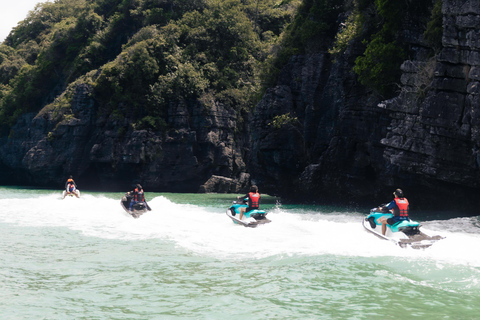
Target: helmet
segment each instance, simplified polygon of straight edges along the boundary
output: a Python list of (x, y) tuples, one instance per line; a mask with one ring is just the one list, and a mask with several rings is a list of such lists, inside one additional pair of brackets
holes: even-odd
[(399, 198), (403, 198), (404, 196), (403, 191), (401, 189), (397, 189), (394, 191), (394, 195), (398, 197)]

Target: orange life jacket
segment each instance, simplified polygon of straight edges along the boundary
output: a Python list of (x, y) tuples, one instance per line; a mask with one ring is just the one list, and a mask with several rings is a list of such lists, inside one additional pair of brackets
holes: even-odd
[(138, 188), (136, 188), (134, 194), (134, 199), (135, 201), (139, 201), (143, 202), (144, 200), (144, 195), (143, 191), (139, 191)]
[(257, 191), (257, 193), (250, 192), (249, 195), (249, 207), (254, 209), (258, 209), (259, 207), (259, 203), (260, 195)]
[(394, 210), (394, 216), (400, 216), (400, 217), (405, 219), (408, 218), (409, 204), (408, 200), (405, 198), (396, 198), (394, 199), (397, 206), (396, 210)]

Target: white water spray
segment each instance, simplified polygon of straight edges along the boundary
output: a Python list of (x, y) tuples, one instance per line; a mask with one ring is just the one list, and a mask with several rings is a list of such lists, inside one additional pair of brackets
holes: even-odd
[(425, 229), (430, 229), (433, 233), (447, 237), (426, 250), (402, 249), (387, 241), (382, 241), (364, 230), (361, 224), (362, 215), (355, 213), (346, 213), (290, 212), (280, 207), (269, 212), (268, 216), (272, 223), (254, 228), (247, 228), (234, 224), (225, 214), (226, 209), (200, 207), (191, 205), (176, 204), (161, 196), (148, 202), (152, 210), (146, 213), (137, 220), (124, 213), (119, 200), (85, 194), (80, 199), (72, 198), (62, 199), (56, 194), (21, 199), (1, 199), (3, 206), (7, 209), (0, 213), (0, 221), (21, 226), (42, 227), (62, 227), (81, 232), (84, 236), (132, 241), (146, 239), (157, 239), (170, 242), (195, 254), (213, 256), (219, 258), (262, 258), (277, 255), (334, 255), (370, 257), (387, 256), (420, 259), (430, 259), (443, 263), (468, 265), (476, 267), (480, 266), (480, 256), (471, 252), (480, 246), (480, 235), (477, 227), (472, 221), (478, 218), (461, 218), (423, 223)]

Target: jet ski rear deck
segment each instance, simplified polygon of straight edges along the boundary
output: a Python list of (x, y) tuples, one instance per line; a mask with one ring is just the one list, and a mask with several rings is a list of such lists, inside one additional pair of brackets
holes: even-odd
[(432, 236), (427, 234), (420, 230), (421, 225), (418, 222), (410, 220), (403, 220), (391, 226), (387, 224), (386, 234), (382, 235), (382, 228), (381, 223), (382, 219), (387, 219), (393, 217), (392, 213), (377, 212), (372, 210), (366, 218), (364, 218), (362, 224), (366, 230), (372, 233), (382, 239), (391, 241), (404, 248), (409, 247), (416, 249), (420, 249), (427, 248), (434, 244), (437, 241), (444, 238), (438, 235)]
[(267, 213), (263, 210), (253, 210), (244, 213), (244, 216), (242, 220), (239, 219), (240, 213), (240, 207), (249, 207), (245, 204), (240, 204), (233, 200), (233, 204), (226, 211), (226, 215), (235, 223), (240, 224), (246, 227), (251, 227), (253, 228), (263, 224), (269, 223), (272, 221), (266, 218)]

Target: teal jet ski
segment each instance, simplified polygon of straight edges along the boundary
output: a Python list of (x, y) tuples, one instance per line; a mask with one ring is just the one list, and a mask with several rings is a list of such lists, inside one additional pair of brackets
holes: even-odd
[(246, 208), (249, 206), (245, 203), (237, 203), (237, 201), (233, 201), (232, 205), (226, 210), (226, 214), (234, 223), (242, 225), (246, 227), (255, 227), (262, 224), (270, 223), (272, 221), (266, 218), (267, 212), (261, 210), (255, 209), (244, 213), (242, 220), (239, 219), (240, 215), (240, 208)]
[(401, 220), (392, 225), (386, 224), (387, 227), (385, 235), (382, 234), (382, 221), (393, 217), (393, 215), (390, 211), (380, 212), (378, 208), (374, 208), (366, 218), (364, 218), (362, 223), (365, 229), (382, 239), (391, 241), (403, 248), (407, 247), (411, 247), (415, 249), (420, 249), (429, 247), (439, 240), (444, 238), (438, 235), (432, 236), (427, 234), (420, 230), (421, 226), (419, 222), (408, 219)]

